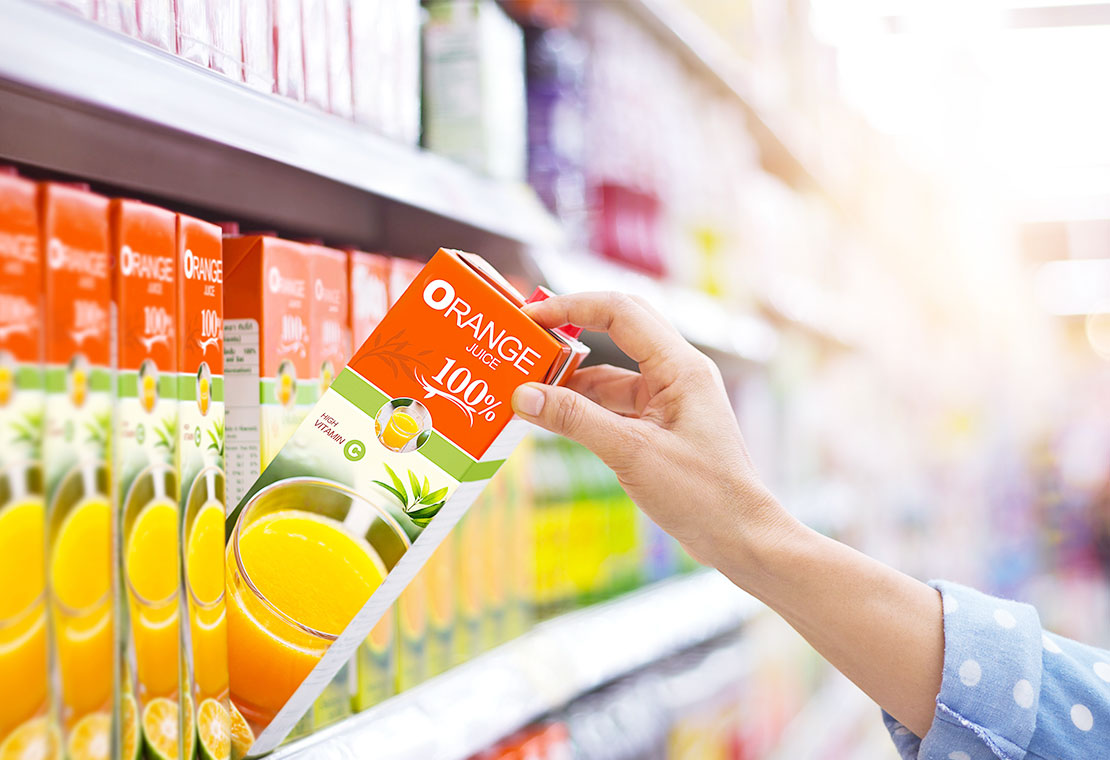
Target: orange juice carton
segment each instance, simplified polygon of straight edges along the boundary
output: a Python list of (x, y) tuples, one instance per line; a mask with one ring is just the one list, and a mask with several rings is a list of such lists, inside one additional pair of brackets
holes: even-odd
[(180, 627), (179, 526), (177, 461), (178, 429), (178, 357), (176, 315), (177, 280), (176, 217), (172, 212), (137, 201), (117, 199), (110, 203), (113, 310), (117, 349), (116, 395), (112, 431), (112, 478), (117, 540), (120, 629), (122, 648), (120, 678), (121, 706), (120, 742), (139, 740), (142, 756), (150, 758), (179, 755), (182, 735), (178, 725), (182, 714), (179, 696)]
[(388, 291), (390, 307), (395, 303), (419, 274), (424, 266), (422, 262), (404, 258), (392, 257), (389, 261), (390, 266)]
[(5, 590), (0, 596), (0, 757), (11, 748), (14, 756), (54, 757), (61, 753), (47, 722), (49, 692), (47, 636), (45, 538), (42, 444), (44, 406), (42, 360), (42, 322), (44, 318), (41, 302), (43, 265), (39, 243), (35, 184), (12, 174), (0, 174), (0, 588)]
[(227, 505), (235, 505), (292, 434), (319, 396), (310, 352), (311, 254), (307, 245), (266, 235), (225, 236), (224, 243), (224, 270), (226, 293), (224, 322)]
[(230, 755), (231, 720), (228, 685), (223, 549), (226, 483), (224, 470), (223, 271), (221, 228), (179, 213), (176, 220), (177, 313), (177, 467), (180, 481), (178, 506), (181, 522), (181, 581), (179, 596), (182, 648), (183, 736), (188, 737), (194, 726), (203, 756), (209, 760), (227, 760)]
[(52, 641), (53, 714), (64, 753), (77, 758), (110, 742), (116, 661), (114, 565), (108, 455), (112, 424), (112, 388), (110, 319), (111, 299), (111, 272), (107, 199), (80, 188), (58, 184), (42, 184), (38, 195), (40, 246), (44, 256), (43, 295), (46, 387), (43, 450), (47, 513), (46, 517), (47, 565)]
[(387, 257), (350, 249), (348, 253), (349, 291), (349, 324), (353, 345), (361, 345), (385, 315), (390, 305), (389, 296), (389, 282), (390, 262)]
[(529, 426), (515, 417), (507, 403), (516, 387), (528, 381), (561, 382), (586, 348), (562, 331), (543, 329), (522, 311), (524, 300), (482, 258), (443, 249), (432, 258), (345, 367), (286, 444), (229, 515), (227, 525), (227, 620), (231, 699), (255, 738), (249, 754), (265, 753), (278, 745), (352, 656), (501, 465)]

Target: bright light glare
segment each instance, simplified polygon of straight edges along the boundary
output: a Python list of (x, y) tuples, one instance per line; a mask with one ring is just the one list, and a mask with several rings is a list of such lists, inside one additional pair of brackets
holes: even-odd
[(1049, 261), (1040, 267), (1035, 276), (1035, 287), (1039, 303), (1052, 315), (1069, 316), (1110, 313), (1110, 259)]

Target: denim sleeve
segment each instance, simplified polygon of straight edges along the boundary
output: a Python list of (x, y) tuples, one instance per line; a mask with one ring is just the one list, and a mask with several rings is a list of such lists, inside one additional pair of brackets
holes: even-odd
[(1110, 758), (1110, 653), (1042, 631), (1037, 611), (1029, 605), (995, 598), (949, 582), (932, 582), (942, 595), (945, 646), (942, 682), (932, 725), (926, 735), (920, 738), (884, 712), (883, 719), (903, 760), (1057, 760)]

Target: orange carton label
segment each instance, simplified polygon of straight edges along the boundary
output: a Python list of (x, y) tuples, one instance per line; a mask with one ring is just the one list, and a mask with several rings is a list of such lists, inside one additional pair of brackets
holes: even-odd
[[(231, 700), (257, 736), (251, 754), (267, 752), (281, 741), (352, 656), (527, 430), (527, 424), (514, 418), (507, 401), (520, 383), (557, 376), (579, 344), (537, 325), (518, 306), (524, 301), (479, 258), (442, 249), (420, 272), (227, 519), (228, 637)], [(441, 584), (431, 596), (419, 581), (409, 588), (421, 590), (420, 603), (399, 606), (401, 634), (424, 629), (429, 614), (449, 633), (449, 584)], [(398, 657), (418, 653), (402, 643)]]

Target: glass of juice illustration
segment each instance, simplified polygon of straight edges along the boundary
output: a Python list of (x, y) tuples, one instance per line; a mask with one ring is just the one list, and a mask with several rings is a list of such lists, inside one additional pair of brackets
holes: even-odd
[(91, 713), (107, 714), (111, 704), (113, 676), (113, 618), (111, 587), (112, 569), (111, 533), (112, 509), (107, 493), (107, 471), (101, 465), (79, 465), (67, 474), (55, 494), (50, 528), (52, 547), (49, 570), (54, 634), (61, 688), (61, 720), (68, 730)]
[(19, 687), (5, 690), (6, 698), (0, 701), (0, 736), (6, 736), (22, 724), (41, 714), (46, 706), (48, 665), (45, 590), (45, 524), (41, 469), (20, 463), (0, 473), (0, 683)]
[(255, 494), (240, 513), (226, 547), (227, 629), (231, 699), (256, 733), (267, 725), (409, 547), (408, 537), (389, 512), (339, 483), (311, 477), (294, 477), (275, 482)]
[(179, 616), (178, 601), (178, 515), (175, 473), (169, 466), (159, 463), (150, 466), (135, 478), (123, 505), (123, 560), (128, 601), (129, 621), (138, 691), (141, 703), (156, 697), (176, 697), (178, 681)]
[(225, 516), (224, 503), (225, 474), (217, 467), (209, 466), (199, 472), (186, 499), (186, 512), (183, 524), (184, 566), (187, 595), (188, 624), (195, 682), (199, 703), (205, 699), (222, 697), (227, 693), (228, 680), (225, 589), (224, 576)]
[(397, 398), (384, 405), (375, 418), (375, 433), (379, 441), (388, 449), (398, 452), (416, 450), (428, 437), (427, 433), (430, 426), (430, 413), (420, 402), (407, 398)]

